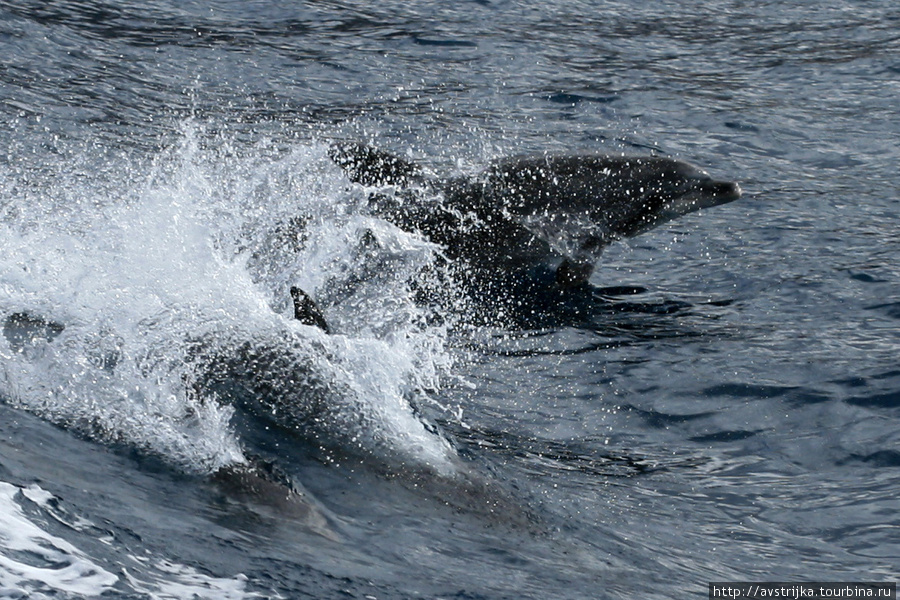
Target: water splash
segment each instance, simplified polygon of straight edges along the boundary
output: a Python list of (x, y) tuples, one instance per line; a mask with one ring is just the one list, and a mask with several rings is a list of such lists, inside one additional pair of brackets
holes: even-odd
[[(27, 170), (0, 176), (0, 315), (27, 314), (65, 327), (54, 339), (35, 338), (22, 345), (0, 336), (0, 396), (17, 406), (101, 440), (125, 443), (162, 456), (188, 470), (206, 472), (246, 459), (231, 423), (235, 407), (198, 388), (199, 368), (232, 363), (256, 351), (257, 355), (236, 374), (250, 377), (254, 384), (279, 381), (272, 390), (285, 396), (275, 407), (301, 412), (292, 417), (316, 428), (317, 442), (355, 445), (369, 455), (451, 471), (454, 458), (450, 445), (423, 424), (408, 401), (412, 392), (436, 387), (449, 364), (443, 327), (430, 324), (425, 309), (416, 305), (408, 280), (433, 260), (434, 249), (419, 239), (359, 213), (365, 199), (326, 158), (324, 146), (315, 143), (279, 149), (267, 143), (238, 147), (227, 139), (204, 136), (203, 130), (189, 124), (179, 145), (153, 156), (110, 156), (100, 150), (84, 149), (77, 166), (61, 161), (35, 177)], [(317, 298), (339, 335), (330, 336), (291, 320), (288, 289), (297, 284)], [(327, 405), (327, 420), (301, 414), (311, 395)], [(198, 359), (198, 355), (226, 357), (214, 363)], [(295, 371), (311, 375), (290, 384)], [(302, 388), (309, 379), (317, 383), (313, 391)], [(275, 352), (277, 361), (257, 360)]]

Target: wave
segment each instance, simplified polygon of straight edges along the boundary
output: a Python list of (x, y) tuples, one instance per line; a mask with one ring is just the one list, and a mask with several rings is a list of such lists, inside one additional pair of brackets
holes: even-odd
[[(52, 598), (85, 598), (126, 591), (149, 597), (239, 599), (261, 597), (245, 590), (247, 577), (239, 574), (233, 578), (217, 578), (202, 574), (191, 567), (154, 556), (134, 556), (115, 537), (81, 516), (70, 512), (58, 498), (36, 485), (21, 487), (0, 480), (0, 536), (4, 541), (0, 554), (0, 591), (5, 597)], [(52, 534), (48, 523), (62, 526), (69, 536), (82, 534), (95, 540), (94, 546), (110, 546), (115, 554), (115, 560), (93, 555), (67, 540)]]

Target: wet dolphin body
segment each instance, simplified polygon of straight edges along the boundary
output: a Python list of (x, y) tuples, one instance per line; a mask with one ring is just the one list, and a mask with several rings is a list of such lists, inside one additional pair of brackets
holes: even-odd
[[(303, 433), (308, 429), (315, 435), (316, 427), (309, 428), (307, 421), (327, 423), (330, 417), (329, 400), (336, 392), (332, 383), (321, 379), (304, 355), (291, 346), (292, 337), (286, 332), (283, 339), (249, 339), (239, 343), (216, 344), (208, 340), (195, 340), (185, 362), (197, 366), (195, 379), (186, 381), (188, 392), (202, 398), (213, 396), (232, 401), (247, 413), (266, 422)], [(307, 517), (310, 525), (321, 530), (324, 526), (320, 515), (302, 499), (302, 494), (272, 477), (272, 470), (252, 456), (249, 464), (224, 467), (212, 478), (220, 487), (235, 492), (254, 493), (273, 501), (281, 508), (293, 505), (292, 514)], [(0, 334), (13, 353), (26, 355), (46, 344), (51, 344), (67, 329), (65, 325), (35, 313), (22, 311), (0, 316)], [(301, 289), (293, 287), (291, 293), (294, 305), (294, 318), (301, 323), (328, 331), (328, 326), (312, 299)], [(120, 358), (116, 356), (102, 356), (95, 363), (109, 370), (115, 369)]]
[[(531, 517), (524, 508), (500, 488), (470, 469), (452, 452), (448, 453), (449, 472), (440, 464), (411, 462), (404, 450), (391, 450), (390, 445), (367, 449), (359, 440), (361, 427), (372, 427), (371, 421), (356, 413), (355, 390), (338, 382), (311, 357), (307, 346), (287, 329), (280, 334), (270, 332), (251, 339), (233, 340), (192, 339), (191, 352), (182, 359), (196, 368), (184, 380), (187, 394), (196, 394), (200, 401), (228, 402), (240, 409), (233, 424), (240, 437), (247, 463), (225, 465), (207, 477), (211, 485), (239, 509), (243, 506), (264, 516), (270, 514), (288, 518), (315, 533), (334, 540), (341, 538), (328, 511), (304, 490), (302, 486), (278, 466), (283, 456), (291, 457), (292, 440), (304, 439), (310, 446), (295, 450), (294, 456), (312, 456), (330, 464), (351, 460), (379, 470), (390, 464), (402, 465), (402, 477), (412, 489), (441, 497), (441, 504), (483, 515), (508, 524), (529, 526)], [(68, 328), (63, 324), (31, 312), (0, 313), (0, 338), (14, 353), (27, 355), (31, 350), (54, 343)], [(304, 291), (293, 289), (295, 317), (306, 325), (328, 328)], [(389, 471), (392, 481), (401, 472)], [(109, 369), (118, 367), (110, 361)], [(376, 432), (379, 439), (385, 432)]]
[(555, 280), (562, 288), (586, 284), (604, 247), (618, 240), (632, 237), (685, 214), (734, 201), (742, 194), (737, 183), (713, 180), (706, 172), (684, 161), (661, 157), (592, 155), (554, 155), (506, 158), (495, 162), (477, 176), (456, 178), (444, 181), (427, 178), (419, 166), (385, 152), (354, 143), (332, 145), (328, 156), (344, 170), (352, 181), (367, 186), (396, 188), (396, 193), (373, 193), (369, 201), (371, 212), (403, 229), (416, 232), (443, 247), (450, 258), (463, 260), (478, 271), (489, 272), (522, 270), (541, 264), (555, 264)]

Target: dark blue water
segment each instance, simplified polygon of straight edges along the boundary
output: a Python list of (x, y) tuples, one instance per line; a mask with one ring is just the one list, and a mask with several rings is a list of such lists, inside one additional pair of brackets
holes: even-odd
[[(222, 2), (3, 2), (0, 11), (0, 315), (28, 312), (65, 325), (65, 331), (23, 344), (5, 333), (0, 344), (0, 596), (16, 598), (703, 598), (708, 580), (895, 581), (900, 577), (900, 173), (900, 12), (893, 3), (665, 2), (460, 3)], [(453, 281), (442, 281), (439, 303), (421, 302), (409, 279), (441, 264), (429, 243), (359, 211), (366, 194), (327, 159), (327, 145), (336, 140), (364, 141), (419, 163), (438, 177), (478, 172), (496, 157), (527, 153), (607, 152), (680, 157), (744, 188), (741, 201), (689, 216), (606, 250), (586, 293), (529, 298), (531, 311), (485, 318)], [(240, 361), (242, 344), (285, 350), (291, 376), (220, 390), (222, 398), (199, 398), (191, 386), (199, 346)], [(299, 432), (241, 410), (263, 388), (289, 406), (309, 402), (321, 419)], [(336, 335), (328, 336), (289, 319), (288, 286), (299, 285), (319, 298)], [(246, 462), (265, 466), (269, 474), (248, 485), (221, 473)], [(300, 248), (279, 226), (300, 214), (309, 220)], [(361, 252), (362, 231), (375, 232), (379, 247)]]

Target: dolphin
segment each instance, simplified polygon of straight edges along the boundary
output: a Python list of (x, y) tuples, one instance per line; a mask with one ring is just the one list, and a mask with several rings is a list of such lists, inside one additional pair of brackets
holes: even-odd
[(369, 211), (404, 230), (415, 232), (442, 247), (449, 258), (461, 260), (479, 272), (493, 274), (525, 270), (541, 264), (555, 268), (555, 281), (562, 289), (587, 283), (604, 248), (615, 241), (634, 236), (686, 214), (732, 202), (742, 195), (738, 183), (716, 180), (699, 168), (681, 160), (654, 156), (617, 156), (594, 154), (523, 156), (500, 159), (473, 177), (457, 177), (444, 180), (427, 177), (422, 168), (402, 158), (358, 143), (334, 143), (329, 149), (329, 157), (344, 170), (350, 180), (361, 185), (380, 189), (369, 196)]

